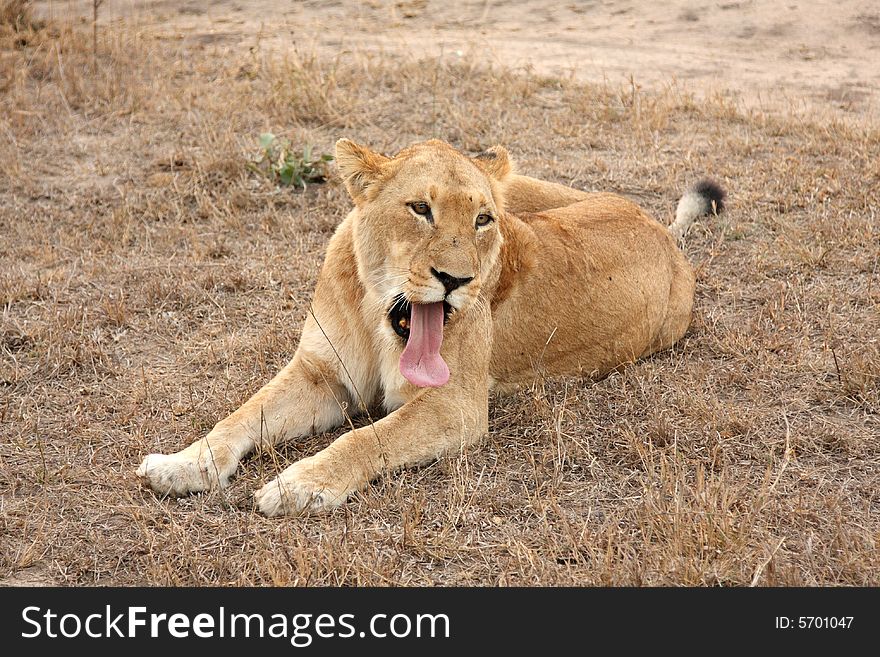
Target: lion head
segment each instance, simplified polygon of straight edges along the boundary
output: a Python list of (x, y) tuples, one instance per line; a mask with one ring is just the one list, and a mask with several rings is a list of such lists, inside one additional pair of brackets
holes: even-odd
[(407, 343), (399, 361), (402, 375), (414, 385), (436, 387), (448, 382), (449, 370), (439, 353), (445, 325), (473, 307), (498, 258), (502, 241), (498, 223), (503, 210), (502, 183), (512, 169), (505, 149), (498, 146), (472, 159), (442, 141), (433, 140), (413, 145), (393, 157), (383, 156), (344, 138), (335, 145), (338, 170), (355, 205), (354, 244), (359, 276), (367, 292), (367, 301), (382, 310), (382, 331)]

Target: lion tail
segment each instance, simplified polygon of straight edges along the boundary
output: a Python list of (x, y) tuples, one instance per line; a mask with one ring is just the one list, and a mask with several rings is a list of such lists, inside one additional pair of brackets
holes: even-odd
[(718, 183), (710, 179), (703, 179), (687, 190), (679, 200), (674, 221), (668, 227), (669, 231), (676, 240), (683, 238), (695, 220), (700, 216), (712, 214), (716, 215), (721, 213), (724, 207), (725, 191)]

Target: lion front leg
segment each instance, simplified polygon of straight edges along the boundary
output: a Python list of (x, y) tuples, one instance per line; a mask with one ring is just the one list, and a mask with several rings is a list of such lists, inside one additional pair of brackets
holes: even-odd
[[(256, 448), (330, 429), (342, 423), (350, 400), (346, 387), (341, 383), (338, 370), (331, 358), (319, 350), (302, 348), (309, 342), (305, 336), (295, 357), (281, 372), (237, 410), (216, 425), (208, 435), (179, 452), (171, 454), (148, 454), (136, 472), (143, 482), (159, 494), (182, 495), (226, 486), (242, 458)], [(304, 336), (314, 333), (307, 321)]]
[(488, 425), (488, 384), (482, 393), (448, 395), (450, 391), (441, 388), (428, 390), (390, 415), (370, 425), (344, 434), (321, 452), (296, 462), (256, 493), (255, 499), (260, 510), (270, 516), (326, 511), (341, 505), (351, 494), (364, 488), (368, 483), (382, 474), (403, 468), (422, 465), (474, 443), (486, 433)]

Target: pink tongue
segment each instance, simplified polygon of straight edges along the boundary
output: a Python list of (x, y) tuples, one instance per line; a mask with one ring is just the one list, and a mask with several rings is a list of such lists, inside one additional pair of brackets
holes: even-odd
[(443, 338), (444, 307), (442, 302), (427, 304), (411, 304), (410, 331), (406, 346), (400, 358), (399, 367), (402, 375), (412, 384), (419, 387), (440, 387), (447, 383), (449, 378), (449, 369), (439, 352)]

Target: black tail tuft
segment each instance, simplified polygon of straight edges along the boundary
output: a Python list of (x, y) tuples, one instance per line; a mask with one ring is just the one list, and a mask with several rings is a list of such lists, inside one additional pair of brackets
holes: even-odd
[(700, 181), (693, 186), (693, 191), (706, 200), (709, 208), (714, 208), (715, 214), (720, 214), (724, 208), (724, 201), (726, 197), (726, 193), (719, 183), (709, 178)]
[(707, 178), (700, 181), (688, 189), (680, 199), (676, 209), (675, 218), (669, 227), (670, 232), (675, 239), (679, 240), (683, 238), (693, 223), (698, 217), (720, 213), (724, 207), (725, 192), (721, 186), (713, 180)]

